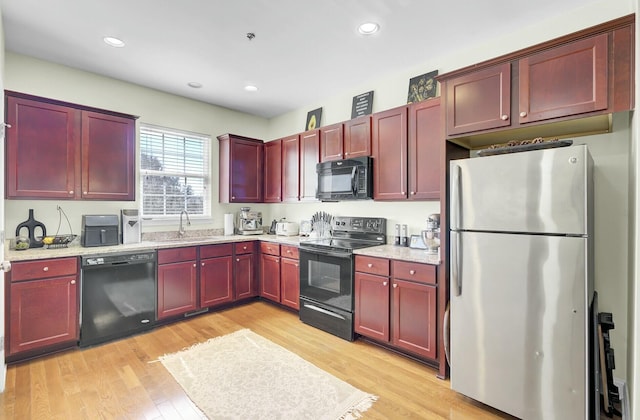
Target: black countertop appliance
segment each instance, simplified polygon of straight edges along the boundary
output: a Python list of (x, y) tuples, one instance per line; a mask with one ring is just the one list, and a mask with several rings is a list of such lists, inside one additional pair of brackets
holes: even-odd
[(82, 215), (81, 245), (85, 247), (108, 246), (119, 244), (119, 219), (118, 215)]

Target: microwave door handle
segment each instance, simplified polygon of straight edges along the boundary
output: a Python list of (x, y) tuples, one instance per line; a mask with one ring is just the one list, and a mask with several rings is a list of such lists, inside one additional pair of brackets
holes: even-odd
[(352, 190), (354, 197), (357, 193), (357, 177), (358, 167), (356, 166), (354, 166), (352, 170), (351, 177), (351, 184)]

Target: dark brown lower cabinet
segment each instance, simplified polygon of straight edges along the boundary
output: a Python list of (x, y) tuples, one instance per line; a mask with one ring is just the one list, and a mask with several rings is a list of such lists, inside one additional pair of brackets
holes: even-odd
[(357, 255), (356, 260), (355, 287), (355, 329), (356, 333), (426, 359), (436, 360), (437, 354), (436, 327), (437, 329), (436, 308), (437, 287), (435, 266), (423, 264)]
[(283, 245), (281, 247), (280, 275), (281, 285), (281, 303), (286, 306), (299, 310), (299, 297), (300, 293), (299, 274), (299, 257), (298, 248), (293, 246)]
[(235, 291), (234, 300), (240, 300), (258, 296), (256, 268), (256, 242), (240, 243), (235, 245), (235, 255), (233, 276), (235, 285)]
[(161, 250), (158, 251), (158, 268), (157, 272), (158, 282), (158, 319), (162, 319), (186, 313), (194, 310), (198, 308), (197, 292), (197, 247), (186, 247)]
[(56, 346), (64, 346), (66, 342), (70, 347), (77, 344), (79, 328), (78, 313), (78, 282), (77, 257), (19, 262), (14, 263), (11, 271), (7, 277), (8, 291), (6, 298), (8, 316), (7, 323), (7, 357), (26, 352), (35, 353)]

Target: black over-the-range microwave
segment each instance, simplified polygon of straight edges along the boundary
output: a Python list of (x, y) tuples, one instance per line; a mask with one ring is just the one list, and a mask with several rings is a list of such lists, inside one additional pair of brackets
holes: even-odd
[(334, 201), (364, 199), (371, 199), (373, 196), (373, 169), (371, 157), (359, 157), (355, 158), (318, 163), (316, 169), (318, 180), (316, 198), (323, 201)]

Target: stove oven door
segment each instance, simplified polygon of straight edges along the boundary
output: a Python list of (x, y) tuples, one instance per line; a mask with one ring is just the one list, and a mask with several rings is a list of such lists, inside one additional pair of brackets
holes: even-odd
[(349, 312), (353, 312), (353, 256), (352, 252), (329, 250), (311, 249), (300, 247), (299, 257), (300, 261), (300, 296), (316, 302), (331, 306)]

